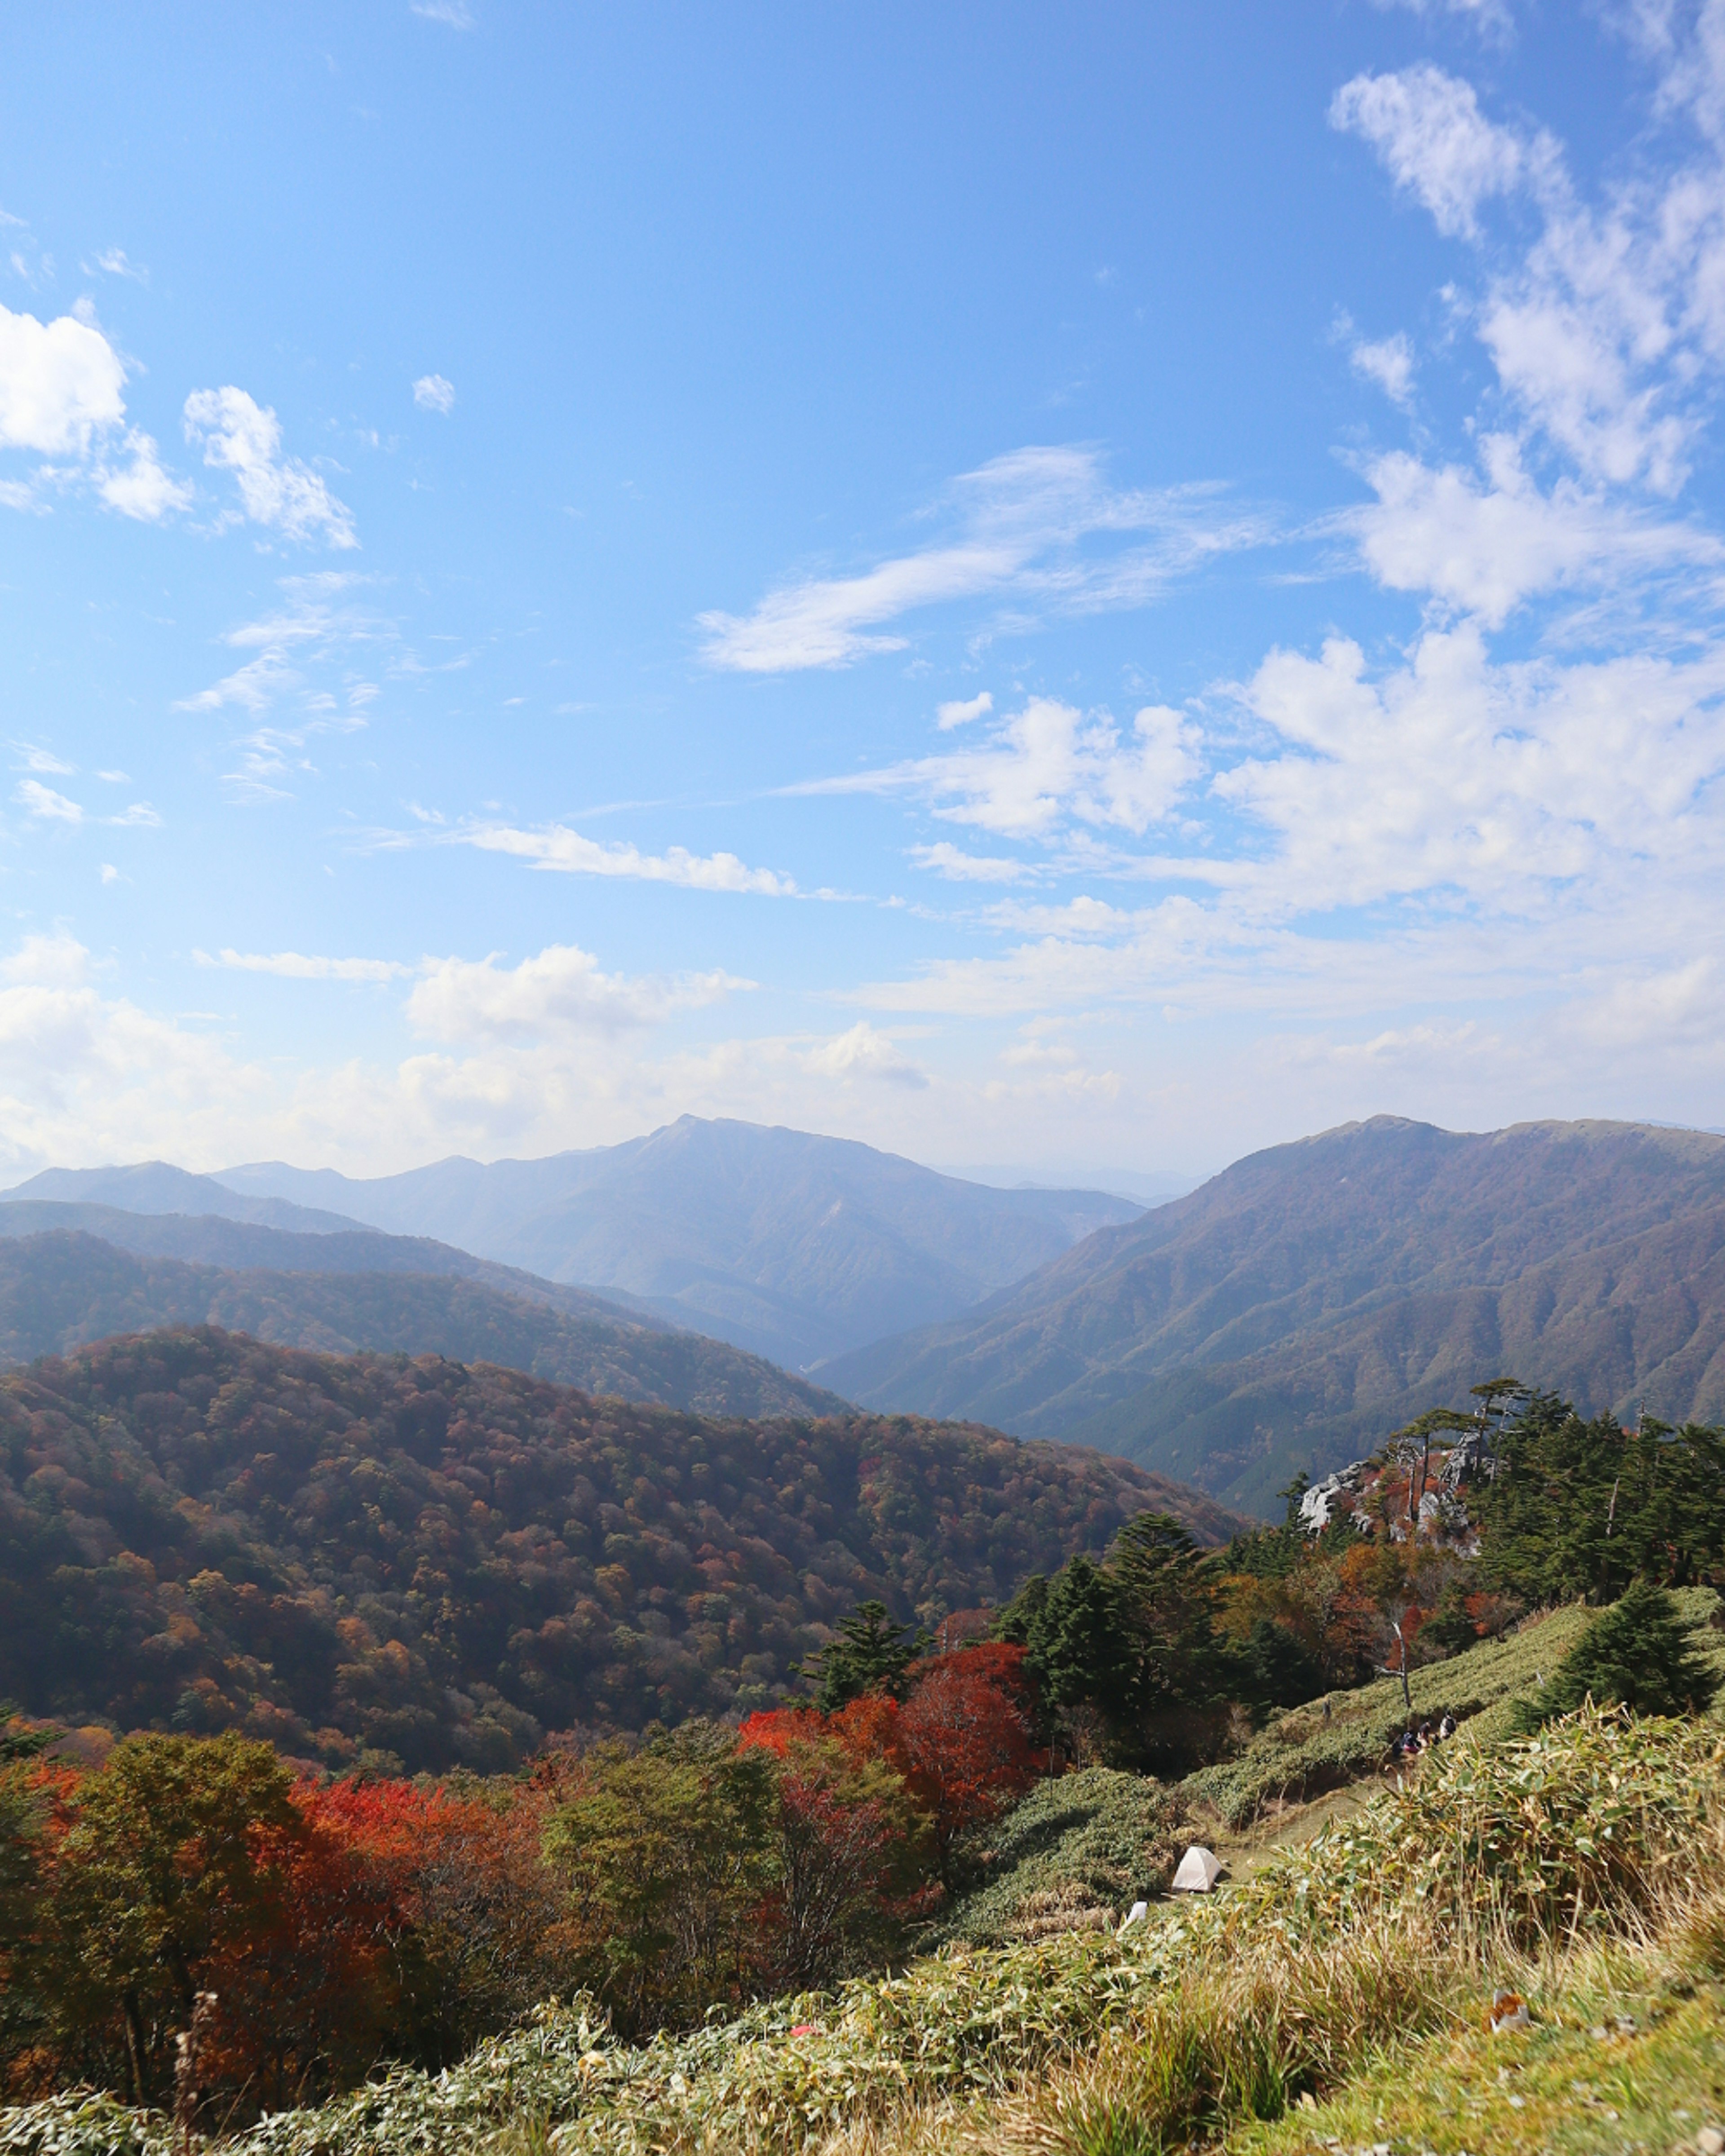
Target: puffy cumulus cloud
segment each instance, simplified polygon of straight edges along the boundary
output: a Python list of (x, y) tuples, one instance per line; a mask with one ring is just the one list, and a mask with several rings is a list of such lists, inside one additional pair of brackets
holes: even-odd
[(267, 1072), (235, 1059), (225, 1045), (179, 1023), (148, 1013), (127, 998), (104, 995), (89, 978), (88, 953), (72, 937), (33, 937), (0, 965), (0, 1156), (25, 1173), (38, 1164), (56, 1160), (82, 1163), (138, 1158), (141, 1151), (216, 1166), (222, 1158), (249, 1157), (264, 1113), (280, 1102), (275, 1083)]
[(127, 462), (98, 464), (93, 475), (99, 495), (108, 506), (138, 521), (157, 522), (172, 511), (188, 509), (194, 497), (191, 483), (176, 480), (161, 462), (157, 442), (147, 434), (134, 429), (126, 434), (122, 450)]
[[(1607, 187), (1596, 203), (1585, 200), (1554, 137), (1499, 126), (1485, 118), (1472, 86), (1426, 63), (1394, 74), (1358, 76), (1336, 95), (1331, 121), (1373, 145), (1399, 184), (1421, 200), (1442, 232), (1480, 244), (1489, 270), (1484, 290), (1466, 308), (1512, 403), (1591, 480), (1672, 494), (1681, 486), (1711, 401), (1703, 382), (1725, 360), (1725, 44), (1711, 6), (1693, 18), (1662, 10), (1656, 37), (1648, 10), (1627, 14), (1661, 65), (1664, 104), (1698, 121), (1703, 138), (1700, 152), (1654, 162)], [(1483, 228), (1482, 210), (1493, 198), (1516, 195), (1532, 203), (1538, 228), (1530, 246), (1514, 230), (1494, 244)]]
[(563, 873), (672, 884), (691, 889), (776, 896), (794, 896), (798, 891), (793, 879), (768, 869), (751, 867), (727, 851), (701, 857), (676, 845), (660, 855), (645, 854), (630, 842), (598, 842), (562, 824), (528, 829), (503, 824), (475, 824), (452, 835), (455, 842), (527, 860), (536, 869)]
[(15, 314), (0, 305), (0, 448), (26, 449), (49, 456), (83, 458), (96, 437), (117, 426), (124, 418), (125, 366), (105, 336), (92, 325), (67, 315), (45, 324), (28, 314)]
[(248, 393), (231, 385), (191, 393), (183, 408), (187, 442), (202, 448), (206, 465), (233, 474), (245, 518), (298, 541), (321, 537), (331, 547), (347, 550), (359, 544), (349, 510), (331, 493), (323, 479), (300, 459), (282, 454), (282, 429), (274, 408), (259, 406)]
[(476, 962), (451, 957), (427, 962), (407, 1004), (409, 1022), (418, 1034), (442, 1042), (519, 1042), (627, 1031), (658, 1024), (675, 1012), (705, 1007), (753, 984), (721, 971), (668, 978), (634, 978), (603, 973), (594, 956), (574, 946), (552, 945), (511, 967), (501, 966), (495, 955)]
[(1430, 595), (1498, 628), (1526, 598), (1563, 590), (1611, 591), (1620, 600), (1672, 573), (1688, 571), (1712, 580), (1725, 564), (1725, 548), (1716, 536), (1692, 522), (1651, 516), (1563, 476), (1543, 490), (1526, 470), (1516, 440), (1495, 434), (1482, 439), (1477, 471), (1452, 464), (1434, 466), (1406, 452), (1392, 452), (1368, 462), (1364, 473), (1377, 498), (1374, 504), (1342, 520), (1358, 536), (1364, 562), (1378, 582), (1393, 590)]
[[(1126, 736), (1106, 712), (1090, 715), (1055, 700), (1033, 697), (1021, 712), (1006, 718), (979, 746), (807, 785), (794, 791), (824, 793), (916, 792), (927, 798), (936, 815), (1011, 838), (1049, 838), (1074, 823), (1139, 833), (1168, 814), (1199, 773), (1197, 732), (1182, 715), (1164, 706), (1141, 709)], [(959, 861), (956, 854), (930, 864), (944, 868)]]
[(89, 484), (108, 506), (136, 521), (154, 523), (190, 504), (193, 490), (163, 468), (154, 439), (135, 428), (126, 433), (116, 457), (110, 446), (125, 423), (125, 363), (93, 319), (77, 313), (47, 321), (0, 306), (0, 450), (28, 451), (59, 462), (41, 467), (29, 479), (0, 482), (0, 499), (17, 507), (43, 507), (49, 489)]
[(891, 1038), (865, 1021), (860, 1021), (853, 1027), (806, 1051), (801, 1058), (803, 1068), (814, 1075), (846, 1082), (860, 1080), (916, 1090), (927, 1089), (930, 1082), (927, 1074), (901, 1051)]
[(941, 507), (950, 533), (938, 543), (846, 577), (800, 578), (768, 595), (746, 616), (710, 611), (699, 617), (707, 664), (726, 670), (768, 674), (846, 666), (867, 655), (903, 649), (906, 636), (890, 626), (911, 613), (946, 603), (999, 595), (1065, 613), (1145, 604), (1207, 559), (1265, 541), (1269, 528), (1262, 517), (1220, 514), (1211, 490), (1189, 488), (1147, 494), (1111, 488), (1096, 451), (1082, 446), (1030, 447), (1001, 457), (953, 482)]
[(1725, 768), (1725, 649), (1686, 661), (1645, 654), (1584, 664), (1492, 664), (1476, 625), (1421, 635), (1404, 663), (1373, 677), (1357, 643), (1333, 637), (1317, 655), (1273, 652), (1246, 688), (1249, 706), (1278, 736), (1283, 752), (1245, 760), (1216, 778), (1216, 793), (1272, 829), (1278, 842), (1260, 892), (1285, 886), (1291, 910), (1363, 905), (1401, 894), (1456, 892), (1502, 912), (1563, 904), (1583, 911), (1589, 898), (1569, 890), (1576, 878), (1588, 878), (1595, 900), (1640, 883), (1649, 855), (1693, 865), (1720, 838), (1712, 788)]
[(413, 382), (412, 390), (414, 403), (421, 409), (446, 415), (452, 411), (455, 402), (455, 393), (453, 384), (440, 374), (432, 373), (419, 377)]

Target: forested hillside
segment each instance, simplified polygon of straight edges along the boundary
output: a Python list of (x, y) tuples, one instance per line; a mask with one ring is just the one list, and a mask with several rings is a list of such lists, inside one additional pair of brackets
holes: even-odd
[(1125, 1227), (1106, 1229), (972, 1314), (824, 1365), (822, 1378), (868, 1405), (976, 1416), (1027, 1434), (1070, 1435), (1116, 1450), (1261, 1512), (1296, 1471), (1323, 1473), (1487, 1369), (1505, 1369), (1599, 1409), (1646, 1409), (1674, 1422), (1717, 1419), (1725, 1402), (1725, 1140), (1712, 1134), (1610, 1123), (1533, 1124), (1477, 1137), (1384, 1116), (1250, 1157), (1193, 1194)]
[[(845, 1408), (839, 1398), (722, 1342), (663, 1326), (639, 1324), (611, 1305), (543, 1283), (547, 1293), (567, 1296), (568, 1308), (448, 1272), (237, 1270), (131, 1255), (90, 1235), (62, 1231), (0, 1241), (0, 1363), (19, 1363), (122, 1332), (208, 1322), (280, 1345), (339, 1353), (365, 1351), (440, 1355), (455, 1362), (490, 1362), (593, 1393), (721, 1415), (822, 1414)], [(392, 1244), (386, 1236), (272, 1237), (269, 1230), (240, 1229), (243, 1238), (315, 1245)], [(408, 1241), (406, 1250), (437, 1252), (442, 1246)]]
[(1222, 1540), (1233, 1522), (1208, 1502), (1120, 1463), (1064, 1445), (1019, 1443), (985, 1430), (853, 1414), (818, 1422), (725, 1422), (606, 1401), (501, 1369), (423, 1358), (313, 1356), (200, 1327), (113, 1341), (0, 1378), (0, 1695), (65, 1721), (209, 1731), (240, 1726), (295, 1754), (421, 1767), (510, 1764), (555, 1729), (603, 1719), (622, 1726), (769, 1703), (836, 1620), (872, 1595), (908, 1620), (1006, 1599), (1024, 1576), (1109, 1543), (1124, 1520), (1152, 1507), (1180, 1514), (1208, 1541)]

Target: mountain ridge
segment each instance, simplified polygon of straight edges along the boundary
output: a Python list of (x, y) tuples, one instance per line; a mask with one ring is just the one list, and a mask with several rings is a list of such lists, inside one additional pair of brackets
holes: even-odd
[[(930, 1316), (954, 1315), (1104, 1225), (1137, 1217), (1137, 1204), (1102, 1192), (998, 1188), (963, 1181), (855, 1142), (732, 1121), (686, 1117), (619, 1146), (485, 1165), (459, 1156), (396, 1176), (362, 1179), (254, 1163), (207, 1179), (239, 1202), (259, 1205), (313, 1199), (319, 1219), (427, 1235), (559, 1283), (582, 1285), (670, 1322), (705, 1332), (790, 1368), (804, 1368)], [(98, 1199), (126, 1171), (50, 1171), (23, 1190)]]
[[(1477, 1374), (1485, 1362), (1514, 1349), (1519, 1376), (1610, 1406), (1641, 1390), (1650, 1409), (1674, 1420), (1725, 1412), (1725, 1366), (1711, 1345), (1717, 1312), (1725, 1312), (1725, 1266), (1710, 1268), (1714, 1224), (1725, 1232), (1725, 1139), (1711, 1133), (1603, 1121), (1525, 1122), (1494, 1133), (1450, 1133), (1403, 1118), (1376, 1117), (1249, 1156), (1195, 1192), (1124, 1226), (1106, 1228), (961, 1318), (875, 1344), (822, 1367), (823, 1379), (873, 1407), (973, 1415), (1025, 1435), (1073, 1435), (1189, 1476), (1232, 1501), (1268, 1510), (1274, 1489), (1298, 1467), (1317, 1472)], [(1684, 1221), (1702, 1235), (1684, 1270), (1660, 1252)], [(1561, 1337), (1557, 1317), (1591, 1293), (1594, 1320)], [(1348, 1356), (1366, 1378), (1345, 1380)]]
[(721, 1341), (655, 1322), (642, 1324), (609, 1306), (568, 1291), (572, 1303), (504, 1292), (470, 1274), (397, 1270), (283, 1270), (188, 1263), (170, 1256), (136, 1254), (74, 1229), (0, 1240), (0, 1367), (28, 1364), (45, 1354), (64, 1355), (103, 1338), (185, 1325), (213, 1324), (276, 1347), (327, 1353), (434, 1354), (456, 1363), (487, 1363), (597, 1395), (717, 1416), (827, 1415), (850, 1409), (840, 1397)]

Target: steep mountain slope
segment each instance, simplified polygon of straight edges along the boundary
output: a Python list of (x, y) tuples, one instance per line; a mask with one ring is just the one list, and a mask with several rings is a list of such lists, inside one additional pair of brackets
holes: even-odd
[(927, 1318), (951, 1316), (1057, 1255), (1096, 1228), (1137, 1217), (1132, 1203), (1092, 1192), (999, 1189), (965, 1183), (857, 1143), (737, 1122), (685, 1117), (640, 1141), (536, 1162), (447, 1161), (403, 1175), (365, 1182), (265, 1163), (223, 1173), (221, 1182), (241, 1194), (332, 1206), (382, 1229), (431, 1235), (551, 1278), (626, 1291), (665, 1315), (799, 1368)]
[[(208, 1322), (280, 1345), (337, 1353), (434, 1353), (459, 1363), (485, 1361), (593, 1393), (720, 1415), (824, 1414), (846, 1408), (839, 1398), (726, 1343), (656, 1324), (644, 1326), (591, 1297), (574, 1312), (461, 1277), (372, 1269), (339, 1271), (228, 1270), (132, 1255), (86, 1234), (61, 1231), (0, 1241), (0, 1364), (23, 1363), (119, 1333)], [(392, 1241), (377, 1237), (308, 1240)]]
[(238, 1725), (327, 1761), (507, 1766), (554, 1728), (603, 1720), (624, 1725), (767, 1703), (836, 1620), (870, 1594), (924, 1619), (1006, 1598), (1026, 1573), (1107, 1543), (1123, 1521), (1148, 1507), (1177, 1511), (1209, 1541), (1234, 1524), (1215, 1505), (1127, 1466), (1072, 1447), (1020, 1443), (992, 1431), (852, 1414), (820, 1421), (722, 1422), (605, 1401), (490, 1367), (294, 1353), (203, 1327), (110, 1342), (0, 1378), (0, 1695), (60, 1720), (211, 1730)]
[(1295, 1470), (1331, 1467), (1406, 1417), (1504, 1368), (1599, 1407), (1635, 1401), (1672, 1420), (1725, 1412), (1725, 1140), (1708, 1134), (1603, 1122), (1527, 1125), (1487, 1135), (1459, 1135), (1396, 1119), (1378, 1118), (1248, 1158), (1193, 1194), (1122, 1229), (1105, 1230), (957, 1322), (926, 1328), (824, 1366), (822, 1378), (870, 1404), (978, 1415), (1029, 1434), (1079, 1434), (1260, 1509)]

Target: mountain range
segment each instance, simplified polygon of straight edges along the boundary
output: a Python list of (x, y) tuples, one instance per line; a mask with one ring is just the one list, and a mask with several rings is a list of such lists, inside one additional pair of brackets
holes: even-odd
[(536, 1162), (447, 1161), (403, 1175), (365, 1182), (267, 1166), (224, 1171), (220, 1179), (235, 1192), (334, 1207), (393, 1231), (427, 1234), (550, 1278), (626, 1292), (649, 1309), (801, 1368), (929, 1317), (956, 1313), (1058, 1255), (1096, 1228), (1137, 1218), (1141, 1207), (1102, 1193), (991, 1187), (963, 1181), (861, 1144), (783, 1129), (685, 1116), (639, 1141)]
[(1104, 1447), (1262, 1512), (1296, 1471), (1320, 1473), (1362, 1452), (1420, 1409), (1464, 1399), (1468, 1385), (1505, 1371), (1568, 1394), (1586, 1407), (1709, 1420), (1725, 1414), (1725, 1138), (1709, 1133), (1603, 1122), (1530, 1123), (1491, 1134), (1456, 1134), (1399, 1118), (1378, 1117), (1245, 1158), (1189, 1195), (1091, 1237), (968, 1313), (865, 1348), (823, 1367), (823, 1381), (868, 1405), (982, 1419), (1025, 1435), (1058, 1435)]
[[(111, 1336), (208, 1322), (280, 1346), (335, 1353), (433, 1353), (458, 1363), (489, 1363), (598, 1394), (722, 1416), (823, 1415), (848, 1405), (832, 1394), (742, 1349), (655, 1320), (643, 1322), (605, 1301), (415, 1240), (362, 1235), (300, 1237), (215, 1219), (119, 1215), (117, 1224), (101, 1209), (26, 1204), (0, 1209), (0, 1231), (12, 1225), (8, 1214), (95, 1215), (106, 1234), (57, 1225), (0, 1240), (0, 1365), (27, 1363)], [(259, 1242), (300, 1262), (272, 1268), (246, 1261)], [(161, 1243), (209, 1254), (216, 1262), (191, 1262), (158, 1253)], [(320, 1253), (341, 1262), (317, 1265)]]
[(1096, 1229), (1134, 1219), (1142, 1209), (1131, 1200), (1097, 1192), (988, 1187), (947, 1176), (861, 1144), (782, 1129), (687, 1116), (638, 1141), (536, 1161), (448, 1160), (393, 1177), (363, 1179), (264, 1163), (195, 1178), (161, 1163), (116, 1169), (49, 1170), (5, 1194), (9, 1199), (95, 1203), (138, 1211), (213, 1214), (256, 1224), (336, 1234), (357, 1224), (441, 1242), (557, 1283), (583, 1285), (626, 1300), (636, 1312), (714, 1336), (799, 1370), (931, 1318), (952, 1317), (1063, 1253)]
[[(28, 1257), (0, 1258), (0, 1351), (23, 1359), (121, 1327), (209, 1319), (295, 1347), (436, 1353), (713, 1413), (822, 1413), (840, 1395), (875, 1409), (952, 1417), (1096, 1445), (1262, 1513), (1296, 1471), (1317, 1474), (1370, 1450), (1398, 1424), (1498, 1373), (1562, 1391), (1585, 1409), (1708, 1420), (1725, 1414), (1725, 1138), (1705, 1132), (1610, 1122), (1533, 1123), (1477, 1135), (1381, 1116), (1247, 1157), (1189, 1194), (1147, 1212), (1095, 1193), (988, 1189), (839, 1141), (688, 1118), (632, 1145), (532, 1163), (450, 1163), (376, 1183), (263, 1166), (199, 1178), (163, 1164), (39, 1176), (0, 1205), (0, 1238), (74, 1230), (99, 1245), (30, 1244)], [(730, 1343), (765, 1338), (814, 1374), (793, 1377)], [(393, 1228), (418, 1221), (489, 1250), (353, 1224), (363, 1212)], [(497, 1257), (537, 1255), (560, 1280)], [(577, 1272), (614, 1276), (601, 1292), (574, 1284)]]

